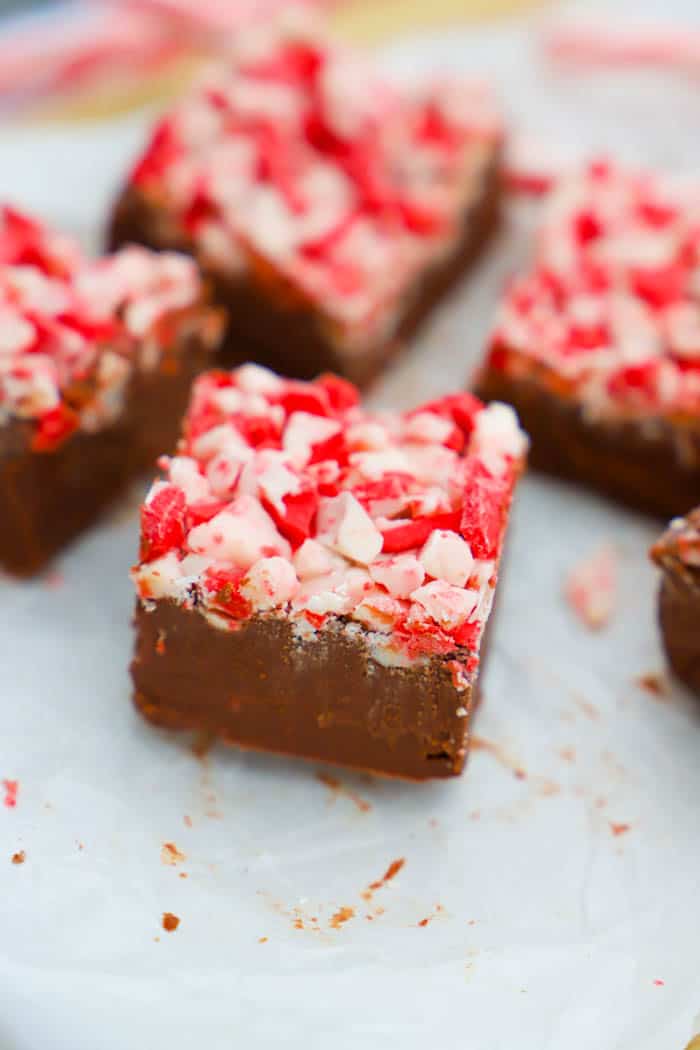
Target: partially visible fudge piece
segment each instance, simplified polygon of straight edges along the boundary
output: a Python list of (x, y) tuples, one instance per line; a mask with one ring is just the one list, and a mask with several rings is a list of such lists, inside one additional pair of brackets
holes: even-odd
[(675, 673), (692, 689), (700, 695), (700, 507), (689, 513), (686, 517), (674, 519), (668, 529), (651, 550), (651, 556), (663, 572), (659, 595), (659, 619), (668, 660)]
[(505, 400), (515, 406), (533, 444), (531, 461), (535, 467), (590, 485), (630, 505), (668, 518), (700, 503), (700, 193), (697, 187), (683, 191), (649, 175), (629, 173), (601, 161), (558, 184), (546, 206), (531, 270), (511, 283), (501, 306), (485, 364), (474, 385), (481, 398)]
[(192, 259), (174, 254), (157, 255), (142, 248), (131, 248), (96, 262), (86, 261), (75, 244), (11, 208), (0, 208), (0, 543), (0, 566), (15, 574), (28, 575), (42, 568), (55, 552), (92, 522), (129, 479), (153, 466), (160, 451), (174, 447), (193, 377), (212, 360), (210, 352), (219, 341), (224, 318), (205, 303), (201, 282)]
[(137, 643), (132, 669), (136, 705), (149, 720), (162, 726), (206, 731), (232, 744), (328, 761), (418, 780), (460, 774), (465, 760), (483, 633), (491, 609), (512, 494), (525, 457), (526, 441), (509, 406), (484, 406), (469, 394), (450, 395), (403, 415), (369, 413), (361, 408), (354, 386), (329, 374), (312, 383), (286, 380), (256, 365), (247, 365), (230, 373), (213, 371), (197, 380), (177, 456), (161, 460), (162, 472), (143, 505), (140, 562), (132, 572), (137, 591)]
[(305, 379), (331, 369), (362, 385), (371, 380), (397, 345), (408, 337), (481, 248), (498, 219), (501, 121), (489, 92), (480, 84), (443, 76), (405, 88), (389, 81), (367, 60), (328, 40), (316, 25), (292, 18), (239, 34), (229, 64), (212, 74), (160, 120), (115, 209), (110, 236), (112, 247), (135, 241), (158, 249), (173, 247), (191, 252), (211, 279), (231, 318), (225, 349), (230, 363), (254, 360)]

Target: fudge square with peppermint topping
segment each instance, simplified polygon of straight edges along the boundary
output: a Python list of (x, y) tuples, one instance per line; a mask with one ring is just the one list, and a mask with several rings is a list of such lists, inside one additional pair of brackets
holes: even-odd
[(491, 96), (482, 84), (442, 77), (406, 88), (391, 83), (363, 58), (327, 40), (318, 25), (295, 15), (238, 35), (229, 64), (210, 75), (159, 122), (116, 207), (109, 238), (113, 247), (133, 240), (156, 248), (180, 248), (192, 253), (213, 282), (230, 317), (227, 363), (258, 362), (307, 380), (329, 369), (365, 385), (476, 255), (496, 224), (499, 200), (498, 173), (502, 128)]
[(485, 365), (474, 386), (480, 397), (512, 403), (532, 441), (531, 464), (550, 472), (586, 483), (630, 505), (668, 518), (700, 503), (700, 187), (682, 189), (650, 175), (623, 171), (605, 162), (595, 162), (579, 174), (563, 179), (547, 202), (531, 271), (513, 282), (502, 303)]
[(76, 244), (11, 208), (0, 208), (0, 551), (0, 567), (24, 576), (41, 569), (51, 556), (89, 524), (133, 476), (153, 467), (158, 454), (176, 444), (181, 416), (186, 407), (191, 379), (211, 361), (210, 351), (220, 339), (223, 321), (218, 310), (204, 305), (200, 279), (192, 259), (174, 254), (158, 255), (136, 246), (94, 263), (85, 260)]
[(674, 519), (667, 530), (651, 549), (651, 557), (662, 570), (662, 578), (659, 593), (659, 620), (668, 661), (676, 675), (696, 693), (700, 695), (700, 508), (696, 508), (685, 517)]
[(510, 406), (484, 406), (469, 393), (447, 396), (405, 414), (371, 414), (361, 408), (356, 387), (328, 373), (311, 383), (284, 379), (257, 365), (246, 365), (232, 372), (211, 372), (197, 379), (177, 456), (161, 459), (162, 477), (154, 483), (143, 506), (140, 561), (132, 573), (137, 592), (137, 643), (132, 669), (137, 707), (155, 724), (204, 731), (232, 744), (333, 762), (412, 779), (457, 775), (464, 768), (483, 632), (491, 610), (513, 489), (524, 464), (527, 441)]

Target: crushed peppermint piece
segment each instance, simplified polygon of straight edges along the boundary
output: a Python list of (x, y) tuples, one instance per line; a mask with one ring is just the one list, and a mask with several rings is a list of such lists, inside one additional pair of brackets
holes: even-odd
[(610, 545), (606, 544), (600, 547), (590, 556), (581, 561), (568, 575), (565, 587), (565, 594), (570, 606), (580, 620), (588, 627), (595, 630), (605, 627), (613, 614), (616, 600), (617, 578), (617, 556), (615, 551)]
[[(456, 656), (449, 666), (457, 691), (467, 690), (477, 669), (479, 640), (491, 606), (496, 568), (513, 488), (523, 464), (526, 442), (513, 413), (497, 403), (486, 407), (468, 394), (432, 402), (405, 416), (373, 415), (361, 407), (353, 387), (327, 376), (310, 383), (282, 379), (260, 366), (248, 365), (231, 372), (210, 372), (196, 380), (177, 455), (160, 459), (162, 477), (154, 482), (141, 508), (141, 557), (131, 576), (145, 610), (163, 598), (200, 611), (216, 626), (234, 628), (253, 616), (286, 616), (304, 636), (340, 621), (366, 631), (383, 663), (410, 662), (436, 654)], [(225, 494), (219, 483), (219, 473), (228, 478)]]
[(4, 790), (3, 804), (8, 808), (15, 808), (17, 804), (17, 799), (19, 788), (19, 781), (7, 779), (3, 779), (1, 782)]
[(131, 188), (162, 213), (178, 239), (189, 245), (205, 268), (264, 275), (266, 290), (277, 286), (300, 301), (317, 305), (332, 323), (334, 335), (349, 349), (359, 349), (388, 329), (398, 316), (408, 291), (431, 263), (448, 255), (462, 236), (465, 218), (479, 193), (504, 131), (493, 97), (486, 84), (445, 74), (407, 87), (386, 78), (370, 63), (329, 38), (320, 23), (291, 27), (273, 20), (250, 36), (245, 30), (235, 38), (229, 62), (206, 77), (161, 120), (131, 174)]
[(674, 563), (678, 564), (692, 570), (700, 566), (700, 508), (696, 508), (685, 516), (673, 519), (669, 527), (651, 549), (651, 558), (662, 567), (669, 567)]
[(153, 369), (170, 350), (179, 327), (186, 331), (188, 316), (203, 297), (196, 265), (186, 256), (168, 252), (159, 254), (133, 246), (96, 261), (88, 261), (70, 240), (9, 207), (0, 207), (0, 425), (14, 419), (33, 423), (30, 445), (37, 452), (51, 452), (78, 429), (94, 431), (111, 422), (120, 414), (132, 371)]
[(490, 342), (487, 368), (519, 378), (531, 377), (560, 397), (575, 400), (592, 417), (619, 415), (640, 418), (655, 414), (697, 413), (700, 408), (700, 194), (659, 177), (624, 170), (600, 159), (583, 170), (557, 180), (547, 200), (530, 271), (511, 282), (500, 308)]

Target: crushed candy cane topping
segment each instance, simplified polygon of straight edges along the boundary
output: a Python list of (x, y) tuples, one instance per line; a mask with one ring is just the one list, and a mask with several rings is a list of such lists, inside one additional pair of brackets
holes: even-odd
[(447, 78), (406, 89), (386, 80), (369, 62), (327, 40), (317, 24), (291, 15), (275, 24), (240, 33), (227, 66), (214, 71), (159, 123), (130, 180), (160, 210), (159, 225), (171, 222), (173, 240), (191, 242), (203, 266), (263, 276), (268, 290), (277, 279), (281, 293), (321, 307), (335, 337), (351, 348), (390, 326), (401, 300), (430, 263), (443, 258), (460, 236), (467, 210), (482, 192), (484, 173), (501, 138), (501, 121), (486, 85)]
[(676, 518), (672, 520), (667, 530), (653, 546), (650, 553), (653, 560), (658, 564), (664, 567), (671, 567), (680, 564), (695, 573), (700, 567), (700, 508), (696, 508), (685, 516)]
[(577, 175), (561, 179), (548, 200), (531, 271), (511, 284), (500, 310), (490, 348), (488, 367), (518, 376), (534, 375), (561, 395), (577, 399), (592, 416), (618, 413), (641, 416), (672, 411), (697, 414), (700, 404), (700, 193), (646, 174), (629, 173), (599, 160)]
[(307, 635), (340, 618), (366, 627), (383, 662), (408, 661), (465, 650), (477, 654), (482, 629), (489, 613), (512, 492), (526, 451), (526, 440), (511, 409), (497, 403), (486, 408), (468, 392), (444, 397), (406, 414), (370, 414), (360, 406), (356, 388), (331, 374), (310, 383), (283, 379), (261, 367), (248, 364), (232, 372), (209, 372), (196, 381), (177, 456), (161, 459), (162, 478), (154, 482), (141, 511), (141, 563), (132, 571), (136, 589), (146, 608), (163, 597), (206, 613), (219, 626), (234, 626), (256, 614), (277, 609)]
[(74, 243), (12, 208), (0, 207), (0, 424), (16, 418), (35, 422), (34, 447), (42, 451), (53, 447), (77, 429), (96, 430), (120, 413), (126, 386), (134, 367), (153, 369), (174, 339), (169, 323), (177, 313), (198, 304), (202, 293), (197, 268), (190, 258), (172, 253), (157, 254), (134, 246), (97, 261), (88, 261)]

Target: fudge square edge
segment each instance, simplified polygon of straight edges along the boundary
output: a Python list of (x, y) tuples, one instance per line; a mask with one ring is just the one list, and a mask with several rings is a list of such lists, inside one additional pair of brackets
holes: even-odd
[(223, 317), (208, 305), (194, 262), (186, 256), (159, 255), (136, 246), (95, 262), (87, 260), (73, 241), (9, 206), (0, 208), (0, 502), (0, 566), (22, 577), (40, 570), (58, 550), (90, 525), (132, 477), (152, 467), (163, 448), (175, 445), (192, 378), (211, 361), (211, 352), (220, 339)]
[(204, 731), (236, 745), (353, 766), (415, 780), (460, 774), (465, 760), (484, 628), (491, 609), (512, 494), (525, 460), (527, 441), (509, 405), (484, 406), (469, 392), (443, 397), (407, 413), (370, 413), (362, 409), (356, 387), (329, 373), (310, 383), (284, 379), (253, 363), (231, 372), (209, 372), (196, 381), (177, 456), (161, 459), (162, 478), (155, 481), (142, 508), (141, 562), (131, 571), (137, 592), (137, 641), (132, 670), (137, 708), (156, 725)]
[(131, 241), (191, 251), (213, 283), (230, 319), (226, 364), (255, 361), (307, 380), (329, 370), (365, 386), (467, 267), (498, 222), (502, 122), (490, 92), (484, 83), (441, 75), (405, 86), (384, 76), (370, 60), (330, 39), (317, 19), (295, 13), (237, 34), (228, 63), (213, 70), (160, 120), (116, 204), (109, 236), (112, 247)]
[(484, 365), (473, 386), (483, 400), (497, 399), (512, 403), (532, 441), (531, 466), (587, 484), (626, 504), (668, 518), (700, 504), (700, 191), (651, 173), (631, 172), (600, 159), (560, 181), (544, 206), (531, 267), (511, 283), (503, 298)]
[(700, 567), (700, 508), (696, 508), (684, 517), (674, 518), (668, 528), (651, 549), (650, 556), (662, 571), (658, 600), (658, 615), (667, 659), (674, 672), (695, 694), (700, 695)]

